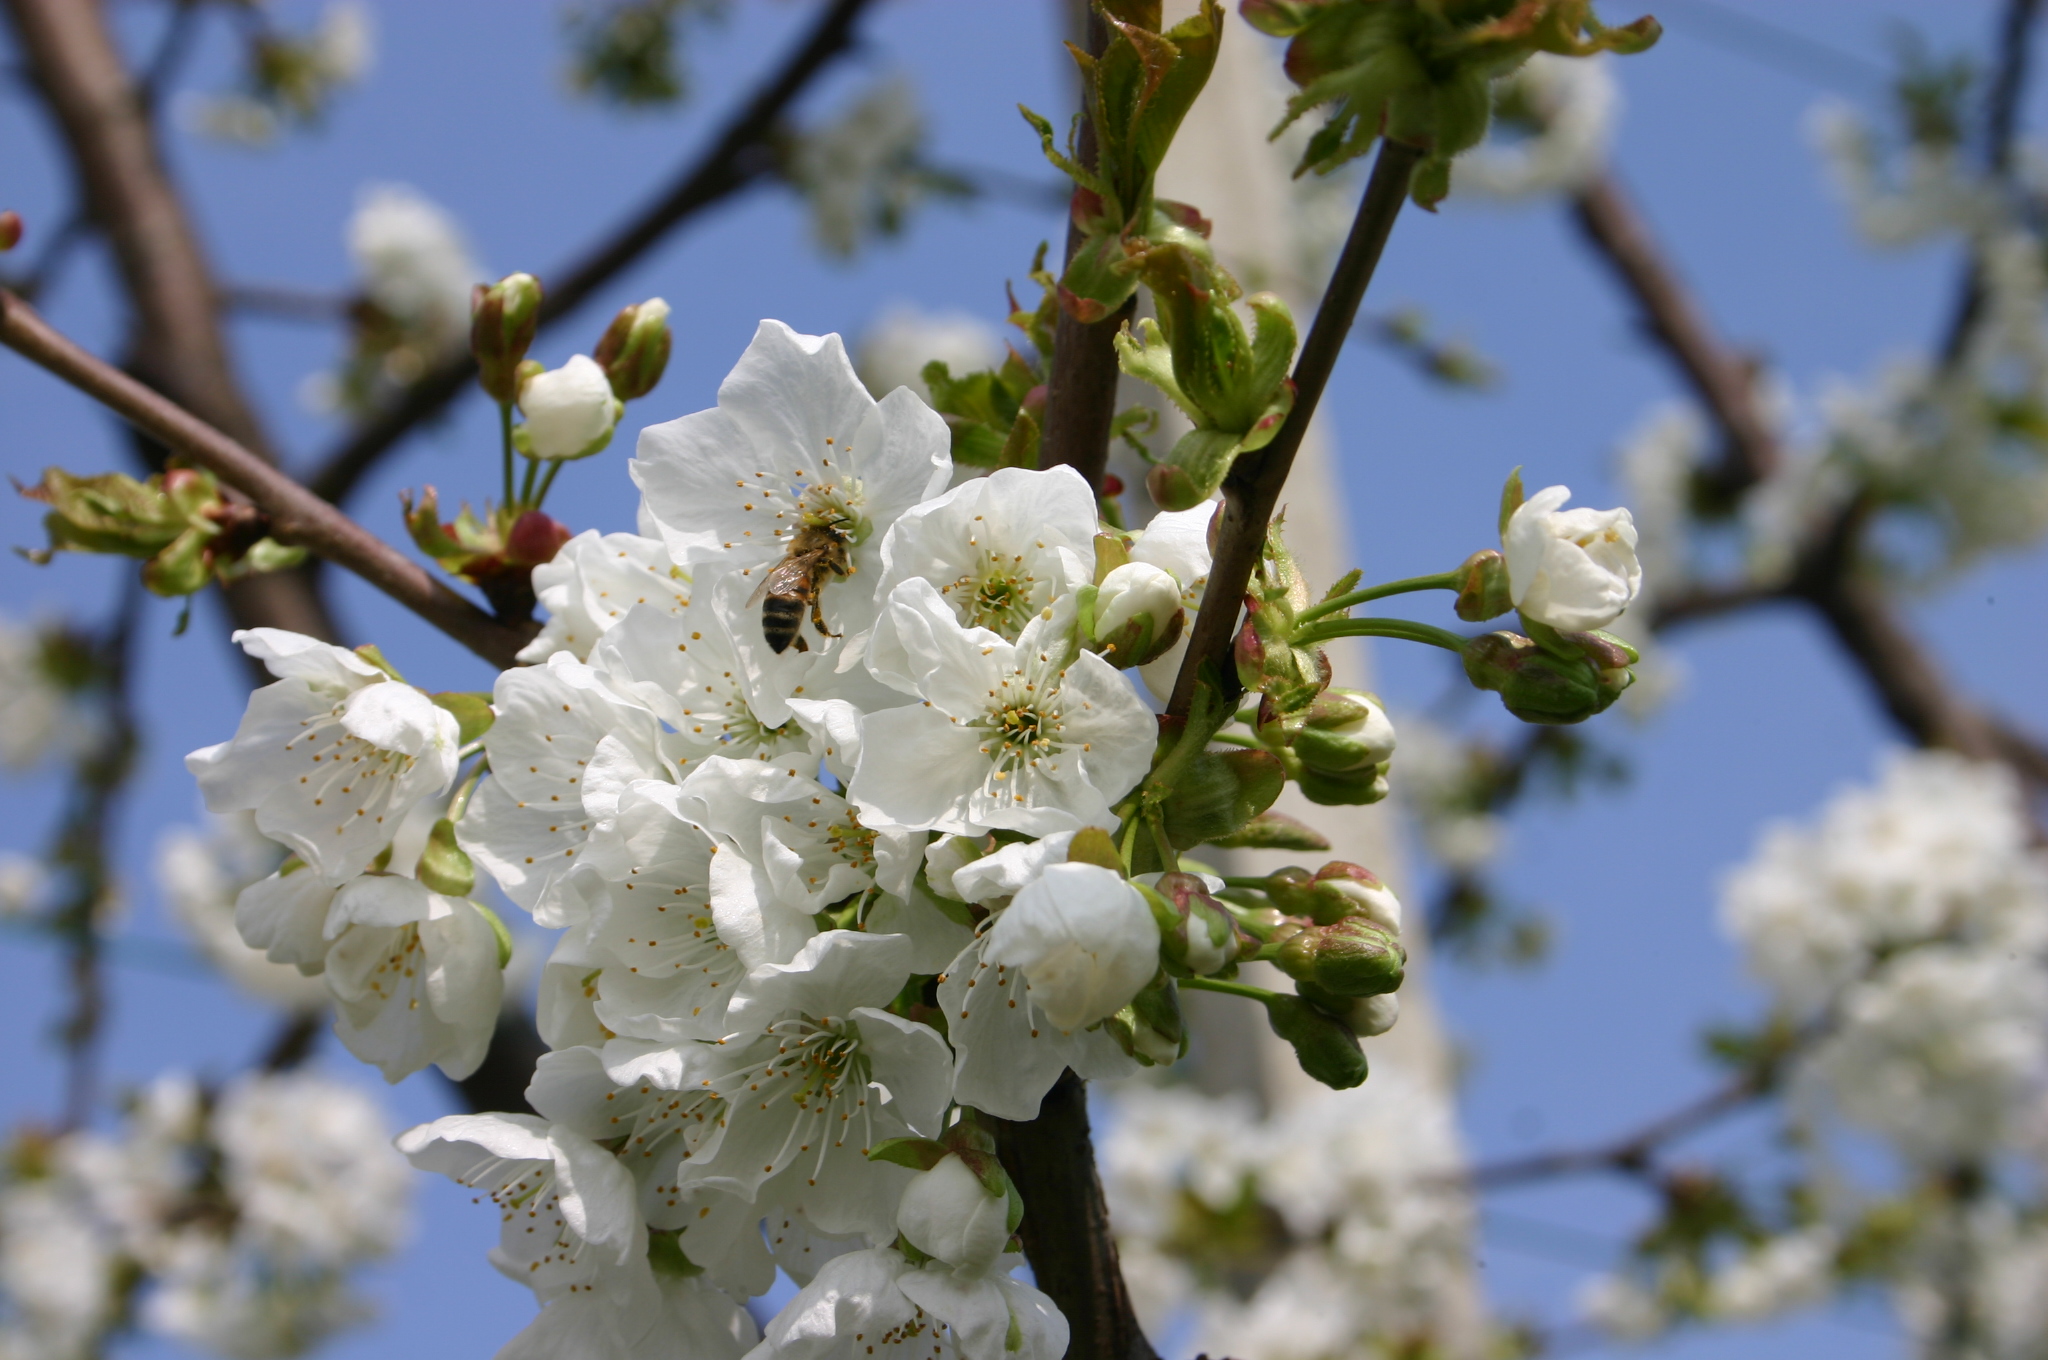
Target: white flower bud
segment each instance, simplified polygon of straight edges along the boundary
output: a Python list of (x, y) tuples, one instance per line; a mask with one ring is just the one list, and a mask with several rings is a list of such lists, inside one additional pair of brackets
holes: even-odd
[(1348, 1018), (1355, 1033), (1362, 1037), (1374, 1037), (1388, 1032), (1396, 1025), (1400, 1012), (1399, 994), (1392, 992), (1358, 999), (1351, 1008)]
[(897, 1227), (912, 1245), (954, 1268), (957, 1274), (980, 1276), (998, 1261), (1009, 1238), (1007, 1196), (993, 1196), (957, 1154), (948, 1154), (928, 1170), (917, 1175), (904, 1190), (896, 1216)]
[(576, 355), (560, 368), (539, 373), (527, 379), (520, 387), (518, 402), (525, 421), (518, 434), (519, 447), (531, 457), (544, 460), (571, 460), (597, 453), (609, 442), (620, 411), (604, 369), (587, 355)]
[(1070, 1033), (1116, 1013), (1154, 976), (1159, 966), (1160, 937), (1149, 906), (1136, 888), (1113, 871), (1090, 864), (1071, 862), (1049, 866), (1041, 877), (1019, 892), (991, 930), (983, 958), (991, 964), (1023, 969), (1031, 1000), (1056, 1028)]
[(1090, 639), (1113, 663), (1123, 668), (1151, 661), (1178, 639), (1181, 630), (1182, 594), (1180, 583), (1166, 570), (1148, 563), (1132, 561), (1113, 568), (1096, 588)]
[(1533, 495), (1514, 511), (1502, 537), (1514, 604), (1528, 617), (1565, 633), (1601, 629), (1620, 616), (1641, 589), (1641, 568), (1636, 554), (1637, 532), (1628, 510), (1561, 509), (1571, 494), (1566, 486), (1551, 486)]

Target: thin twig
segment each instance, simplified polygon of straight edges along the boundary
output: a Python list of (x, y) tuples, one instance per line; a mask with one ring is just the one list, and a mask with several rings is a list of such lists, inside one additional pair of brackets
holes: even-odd
[(1400, 142), (1383, 141), (1351, 229), (1294, 368), (1295, 404), (1277, 436), (1263, 450), (1241, 457), (1226, 479), (1207, 588), (1168, 709), (1169, 717), (1185, 719), (1191, 708), (1203, 666), (1215, 666), (1226, 709), (1241, 693), (1229, 658), (1242, 598), (1265, 542), (1267, 528), (1292, 465), (1407, 194), (1413, 170), (1423, 153)]
[(137, 84), (137, 98), (152, 117), (159, 111), (191, 50), (197, 31), (204, 0), (174, 0), (173, 10), (156, 49), (147, 63)]
[(330, 323), (347, 319), (358, 300), (346, 294), (324, 292), (285, 285), (261, 284), (227, 284), (221, 290), (218, 301), (221, 309), (287, 320), (314, 323)]
[[(674, 228), (773, 171), (770, 143), (787, 110), (824, 68), (853, 45), (855, 25), (872, 0), (833, 0), (791, 55), (724, 126), (717, 138), (655, 199), (563, 273), (550, 276), (538, 320), (543, 327), (568, 315), (639, 259)], [(465, 354), (445, 361), (407, 389), (387, 409), (369, 418), (322, 461), (307, 484), (317, 495), (339, 504), (397, 441), (464, 391), (475, 372), (474, 361)]]
[(1603, 1172), (1637, 1176), (1652, 1174), (1654, 1157), (1662, 1148), (1749, 1106), (1773, 1089), (1769, 1081), (1754, 1074), (1744, 1074), (1619, 1138), (1582, 1147), (1561, 1149), (1476, 1165), (1453, 1176), (1457, 1182), (1475, 1189), (1487, 1190), (1577, 1175)]
[(415, 563), (233, 439), (66, 339), (19, 299), (0, 290), (0, 341), (86, 393), (144, 432), (211, 472), (272, 516), (272, 535), (349, 569), (501, 669), (512, 666), (530, 631), (498, 622)]

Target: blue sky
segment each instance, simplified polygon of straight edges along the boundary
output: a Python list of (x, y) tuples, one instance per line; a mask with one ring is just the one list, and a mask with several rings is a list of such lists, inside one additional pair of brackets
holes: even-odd
[[(1865, 777), (1891, 737), (1857, 678), (1806, 619), (1784, 611), (1701, 628), (1673, 643), (1690, 676), (1680, 699), (1641, 729), (1610, 717), (1601, 733), (1632, 762), (1630, 787), (1519, 815), (1503, 882), (1558, 925), (1554, 956), (1534, 972), (1440, 970), (1444, 1005), (1470, 1063), (1464, 1114), (1474, 1147), (1495, 1155), (1608, 1135), (1682, 1100), (1714, 1079), (1697, 1057), (1701, 1025), (1754, 1015), (1760, 1003), (1713, 922), (1716, 885), (1770, 818), (1806, 815), (1841, 782)], [(534, 0), (383, 2), (377, 68), (319, 130), (258, 153), (172, 136), (169, 147), (224, 279), (339, 290), (350, 280), (341, 229), (363, 184), (405, 182), (451, 209), (492, 271), (555, 269), (690, 156), (734, 94), (775, 58), (811, 7), (750, 0), (692, 48), (697, 97), (680, 112), (628, 118), (564, 94), (557, 5)], [(1801, 120), (1821, 96), (1869, 97), (1856, 64), (1742, 28), (1727, 12), (1762, 16), (1874, 67), (1886, 62), (1892, 25), (1909, 19), (1942, 46), (1982, 43), (1994, 20), (1987, 0), (1681, 0), (1657, 9), (1670, 38), (1652, 54), (1620, 65), (1627, 98), (1617, 166), (1722, 331), (1768, 360), (1801, 395), (1927, 344), (1948, 308), (1957, 262), (1939, 251), (1876, 255), (1855, 243), (1804, 139)], [(1361, 566), (1376, 580), (1434, 570), (1488, 541), (1500, 477), (1518, 463), (1534, 484), (1567, 481), (1585, 503), (1614, 504), (1616, 442), (1678, 389), (1556, 207), (1469, 208), (1401, 220), (1368, 306), (1416, 305), (1499, 364), (1505, 381), (1481, 396), (1431, 389), (1388, 355), (1354, 346), (1326, 399), (1353, 503)], [(1023, 276), (1035, 243), (1062, 230), (1057, 213), (1009, 202), (933, 207), (902, 237), (845, 266), (818, 257), (795, 199), (767, 188), (694, 222), (537, 347), (549, 363), (590, 346), (618, 304), (661, 293), (677, 308), (670, 374), (607, 455), (565, 473), (551, 508), (574, 527), (630, 528), (635, 497), (621, 462), (636, 427), (705, 406), (760, 317), (853, 334), (896, 301), (1001, 317), (1003, 280)], [(1051, 6), (893, 0), (806, 109), (826, 113), (882, 73), (907, 72), (933, 120), (937, 159), (1036, 176), (1043, 170), (1014, 104), (1062, 110), (1069, 101)], [(187, 636), (171, 637), (176, 607), (153, 604), (142, 670), (150, 746), (120, 833), (134, 937), (171, 935), (145, 874), (156, 837), (198, 810), (178, 757), (231, 731), (243, 701), (218, 610), (202, 603)], [(453, 1187), (422, 1178), (414, 1246), (370, 1280), (384, 1317), (329, 1349), (335, 1357), (485, 1353), (524, 1323), (528, 1296), (483, 1263), (495, 1224)], [(1489, 1223), (1483, 1266), (1495, 1299), (1543, 1320), (1562, 1317), (1572, 1289), (1650, 1210), (1631, 1187), (1583, 1182), (1502, 1196)], [(2039, 722), (2041, 559), (1998, 559), (1912, 606), (1916, 623), (1976, 695)], [(118, 971), (110, 1058), (115, 1079), (136, 1081), (171, 1065), (229, 1073), (263, 1044), (267, 1016), (203, 978), (126, 967)], [(123, 465), (122, 439), (88, 404), (10, 355), (0, 354), (0, 466), (27, 481), (49, 462), (82, 472)], [(16, 1037), (0, 1061), (0, 1123), (53, 1115), (59, 1087), (49, 1035), (63, 998), (51, 952), (0, 938), (0, 1031)], [(316, 327), (246, 319), (235, 324), (239, 362), (280, 444), (305, 465), (340, 432), (298, 405), (298, 383), (338, 355), (339, 338)], [(484, 402), (474, 397), (384, 465), (352, 506), (374, 530), (398, 536), (396, 491), (432, 480), (451, 498), (490, 490), (495, 442)], [(1763, 1330), (1680, 1339), (1658, 1349), (1671, 1357), (1867, 1355), (1894, 1331), (1884, 1310), (1865, 1304)], [(487, 686), (484, 667), (351, 581), (338, 591), (345, 627), (435, 689)], [(46, 230), (69, 194), (36, 110), (12, 90), (0, 96), (0, 200)], [(114, 600), (119, 566), (75, 558), (41, 569), (0, 559), (0, 607), (15, 616), (96, 613)], [(108, 353), (122, 325), (102, 260), (76, 266), (47, 304), (53, 320)], [(54, 814), (50, 779), (0, 781), (0, 848), (35, 848)], [(1382, 651), (1382, 688), (1397, 705), (1428, 705), (1445, 679), (1436, 657)], [(446, 1087), (420, 1075), (385, 1097), (398, 1125), (449, 1111)], [(216, 22), (190, 68), (194, 88), (225, 84), (234, 54)], [(1761, 1157), (1757, 1129), (1734, 1126), (1695, 1149)], [(158, 6), (115, 7), (138, 50), (146, 48)], [(0, 514), (7, 543), (37, 540), (33, 506)], [(330, 1044), (326, 1069), (374, 1084)]]

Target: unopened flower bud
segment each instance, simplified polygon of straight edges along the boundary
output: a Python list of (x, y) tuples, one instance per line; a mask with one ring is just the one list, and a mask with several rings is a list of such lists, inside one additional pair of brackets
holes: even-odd
[(1109, 571), (1099, 585), (1081, 587), (1082, 620), (1091, 649), (1120, 669), (1146, 664), (1167, 653), (1178, 641), (1186, 624), (1180, 584), (1169, 572), (1148, 563), (1126, 562)]
[(1528, 638), (1509, 632), (1494, 632), (1472, 640), (1462, 653), (1466, 674), (1475, 687), (1499, 692), (1509, 713), (1526, 722), (1564, 726), (1583, 721), (1610, 706), (1634, 678), (1626, 668), (1601, 664), (1624, 655), (1617, 646), (1612, 657), (1561, 657), (1543, 649)]
[(1400, 998), (1395, 992), (1356, 999), (1346, 1013), (1346, 1019), (1359, 1037), (1374, 1037), (1390, 1031), (1398, 1021), (1400, 1013)]
[(983, 1178), (970, 1169), (959, 1153), (950, 1153), (912, 1179), (903, 1192), (895, 1219), (900, 1232), (914, 1247), (965, 1275), (980, 1275), (997, 1263), (1011, 1235), (1008, 1195), (991, 1192)]
[(1127, 1054), (1145, 1066), (1166, 1066), (1175, 1062), (1185, 1054), (1188, 1037), (1175, 986), (1163, 975), (1140, 991), (1130, 1003), (1104, 1022), (1103, 1029)]
[(1487, 549), (1473, 554), (1459, 569), (1460, 584), (1455, 607), (1458, 617), (1469, 622), (1479, 622), (1499, 616), (1514, 608), (1506, 561), (1498, 550)]
[(0, 213), (0, 252), (11, 251), (20, 241), (23, 234), (23, 220), (17, 212), (10, 210)]
[(1350, 689), (1325, 689), (1306, 708), (1282, 716), (1267, 705), (1261, 705), (1259, 737), (1269, 748), (1291, 752), (1303, 767), (1327, 774), (1351, 774), (1383, 765), (1392, 757), (1396, 742), (1394, 728), (1374, 694)]
[(579, 459), (597, 453), (608, 445), (622, 410), (603, 369), (589, 356), (576, 355), (560, 368), (526, 378), (519, 386), (518, 402), (525, 421), (515, 432), (515, 442), (527, 456), (552, 462)]
[(518, 369), (534, 337), (542, 295), (541, 283), (530, 274), (516, 273), (487, 288), (479, 288), (472, 316), (471, 348), (479, 366), (479, 381), (484, 390), (502, 405), (512, 403), (519, 394)]
[(607, 373), (613, 394), (622, 401), (636, 400), (650, 392), (662, 377), (671, 352), (672, 338), (668, 321), (670, 309), (664, 299), (656, 298), (620, 309), (596, 347), (595, 360)]
[(1193, 873), (1175, 872), (1159, 874), (1150, 885), (1140, 884), (1161, 934), (1161, 954), (1170, 969), (1181, 975), (1212, 976), (1230, 968), (1250, 943), (1238, 931), (1234, 918), (1212, 894), (1223, 886), (1221, 882)]
[(1022, 969), (1037, 1005), (1054, 1028), (1070, 1033), (1119, 1012), (1156, 975), (1159, 965), (1159, 938), (1150, 907), (1138, 889), (1113, 871), (1090, 864), (1071, 862), (1051, 865), (1013, 898), (989, 932), (983, 958), (990, 964)]
[(1364, 1083), (1369, 1069), (1356, 1035), (1348, 1024), (1300, 996), (1275, 995), (1266, 1001), (1269, 1024), (1275, 1034), (1291, 1046), (1304, 1073), (1333, 1089), (1348, 1089)]
[(1636, 551), (1638, 537), (1629, 510), (1562, 509), (1571, 492), (1564, 486), (1549, 486), (1513, 509), (1502, 535), (1514, 604), (1526, 617), (1563, 632), (1602, 628), (1619, 617), (1641, 590), (1642, 574)]
[(1272, 961), (1284, 972), (1301, 982), (1312, 983), (1333, 995), (1346, 998), (1374, 995), (1398, 990), (1403, 978), (1406, 953), (1391, 935), (1362, 918), (1349, 917), (1328, 926), (1306, 926), (1283, 942)]
[(1308, 914), (1319, 924), (1330, 924), (1347, 916), (1360, 916), (1396, 936), (1401, 931), (1401, 907), (1399, 901), (1371, 871), (1354, 863), (1333, 860), (1317, 871), (1307, 893), (1309, 900)]
[(1358, 771), (1336, 774), (1303, 767), (1296, 778), (1297, 785), (1304, 796), (1319, 806), (1359, 806), (1380, 802), (1388, 796), (1390, 786), (1384, 767), (1372, 766)]

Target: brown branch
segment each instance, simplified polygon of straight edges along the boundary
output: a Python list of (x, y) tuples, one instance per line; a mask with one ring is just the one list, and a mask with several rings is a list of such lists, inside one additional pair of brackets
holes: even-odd
[(259, 315), (285, 320), (315, 323), (329, 323), (348, 319), (359, 301), (353, 296), (272, 284), (229, 284), (222, 287), (217, 304), (224, 310)]
[[(1861, 567), (1858, 551), (1868, 509), (1857, 504), (1820, 527), (1791, 580), (1778, 587), (1707, 588), (1664, 604), (1653, 619), (1658, 628), (1775, 599), (1797, 600), (1815, 611), (1869, 684), (1876, 698), (1901, 731), (1919, 744), (1947, 748), (1977, 759), (2007, 761), (2025, 779), (2048, 785), (2048, 750), (1964, 700), (1932, 654), (1917, 640), (1883, 590)], [(1612, 179), (1602, 179), (1580, 194), (1574, 209), (1587, 237), (1643, 312), (1646, 328), (1688, 380), (1725, 440), (1726, 454), (1716, 479), (1722, 492), (1739, 494), (1768, 474), (1777, 461), (1778, 445), (1742, 361), (1717, 337), (1679, 284), (1648, 229)]]
[(214, 474), (272, 516), (272, 535), (345, 567), (501, 669), (516, 664), (515, 654), (531, 633), (499, 622), (415, 563), (233, 439), (60, 335), (21, 300), (0, 290), (0, 341), (94, 398), (145, 433)]
[[(217, 316), (212, 272), (193, 225), (160, 160), (147, 99), (126, 70), (99, 0), (1, 0), (12, 22), (31, 77), (66, 144), (87, 216), (107, 240), (132, 313), (128, 364), (136, 377), (261, 459), (274, 461), (255, 414), (241, 391)], [(327, 638), (335, 635), (331, 620), (308, 572), (278, 572), (237, 582), (224, 592), (232, 612), (242, 626), (276, 626)]]
[[(1997, 64), (1986, 101), (1982, 153), (1985, 168), (1995, 180), (2009, 179), (2029, 65), (2031, 32), (2039, 12), (2040, 0), (2008, 0), (2001, 20)], [(1944, 366), (1952, 366), (1961, 360), (1987, 299), (1987, 286), (1982, 261), (1973, 250), (1942, 342), (1941, 355)]]
[(1225, 480), (1208, 583), (1167, 713), (1184, 720), (1191, 708), (1202, 667), (1214, 666), (1227, 708), (1241, 693), (1230, 657), (1241, 601), (1266, 539), (1267, 529), (1292, 465), (1407, 194), (1413, 170), (1423, 153), (1400, 142), (1383, 141), (1351, 229), (1294, 368), (1295, 405), (1274, 440), (1261, 451), (1240, 457)]
[(1562, 1149), (1476, 1165), (1454, 1176), (1456, 1181), (1474, 1189), (1494, 1189), (1588, 1173), (1608, 1172), (1638, 1176), (1652, 1173), (1654, 1156), (1666, 1146), (1743, 1109), (1768, 1093), (1773, 1085), (1771, 1079), (1749, 1072), (1620, 1138), (1583, 1147)]
[(1665, 351), (1685, 377), (1699, 400), (1716, 417), (1726, 441), (1721, 463), (1714, 476), (1718, 491), (1733, 497), (1770, 475), (1779, 462), (1778, 440), (1755, 401), (1749, 364), (1719, 343), (1705, 317), (1659, 251), (1648, 227), (1614, 179), (1605, 175), (1584, 188), (1573, 202), (1575, 217), (1585, 235), (1640, 307), (1644, 329)]
[[(853, 45), (855, 25), (872, 0), (832, 0), (801, 44), (725, 125), (717, 139), (658, 196), (561, 275), (550, 277), (538, 320), (543, 327), (574, 311), (676, 227), (774, 170), (771, 142), (787, 110), (820, 71)], [(465, 390), (477, 370), (467, 354), (449, 359), (415, 383), (387, 409), (369, 418), (321, 463), (307, 483), (316, 494), (339, 504), (384, 454), (417, 425), (440, 411)]]
[(1736, 613), (1755, 606), (1788, 598), (1784, 585), (1737, 582), (1730, 584), (1694, 584), (1675, 594), (1654, 596), (1649, 614), (1649, 625), (1652, 631), (1660, 634), (1668, 629)]
[(999, 1157), (1024, 1202), (1020, 1233), (1038, 1287), (1056, 1302), (1071, 1327), (1068, 1360), (1154, 1360), (1155, 1353), (1137, 1324), (1123, 1277), (1092, 1148), (1084, 1081), (1067, 1070), (1043, 1099), (1038, 1117), (1029, 1122), (994, 1120)]

